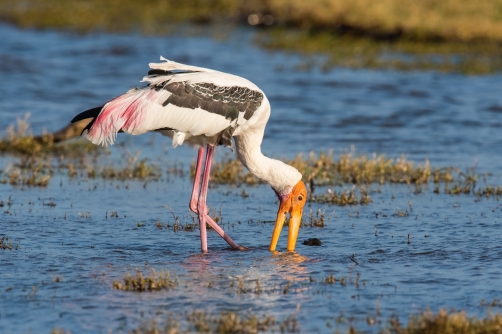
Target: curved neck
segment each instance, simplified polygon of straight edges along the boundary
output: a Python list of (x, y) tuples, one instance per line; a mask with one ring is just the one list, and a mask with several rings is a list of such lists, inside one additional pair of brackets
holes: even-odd
[(259, 129), (250, 129), (234, 137), (236, 146), (237, 155), (242, 164), (254, 175), (260, 179), (270, 184), (279, 197), (289, 194), (295, 185), (301, 180), (302, 176), (300, 172), (295, 168), (286, 164), (281, 161), (264, 156), (261, 151), (261, 144), (264, 133), (264, 128)]

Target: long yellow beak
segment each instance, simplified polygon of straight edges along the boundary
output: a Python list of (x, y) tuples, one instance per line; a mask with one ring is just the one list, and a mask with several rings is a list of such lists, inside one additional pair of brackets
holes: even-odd
[[(297, 239), (302, 215), (301, 211), (293, 211), (290, 218), (288, 236), (287, 251), (294, 251), (295, 249)], [(271, 241), (269, 251), (275, 251), (280, 235), (283, 226), (286, 218), (286, 213), (281, 210), (278, 213)]]
[(269, 250), (271, 251), (275, 251), (280, 235), (286, 217), (286, 213), (282, 212), (281, 213), (281, 209), (280, 212), (278, 212), (276, 221), (271, 241)]
[(301, 211), (299, 212), (291, 212), (291, 215), (289, 223), (288, 239), (288, 243), (287, 250), (293, 252), (295, 249), (297, 239), (299, 231), (301, 220), (302, 215)]
[(307, 195), (307, 191), (303, 181), (300, 180), (293, 188), (290, 194), (285, 199), (280, 197), (279, 196), (281, 203), (277, 215), (276, 221), (270, 245), (270, 251), (275, 251), (283, 225), (285, 221), (288, 211), (290, 215), (287, 250), (291, 252), (295, 250), (296, 243), (301, 221), (302, 211), (306, 201)]

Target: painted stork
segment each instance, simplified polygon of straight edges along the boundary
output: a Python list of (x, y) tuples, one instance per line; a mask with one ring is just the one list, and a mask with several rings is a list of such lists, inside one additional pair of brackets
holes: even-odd
[[(87, 138), (95, 144), (107, 145), (115, 142), (118, 131), (136, 135), (151, 131), (155, 131), (172, 138), (173, 147), (186, 143), (199, 147), (194, 182), (189, 208), (199, 216), (201, 247), (203, 253), (207, 252), (206, 222), (234, 249), (246, 249), (237, 244), (209, 217), (206, 202), (210, 172), (215, 146), (222, 145), (229, 147), (233, 150), (232, 137), (234, 138), (237, 155), (242, 164), (254, 175), (271, 185), (280, 202), (270, 246), (270, 252), (275, 250), (283, 224), (288, 212), (290, 215), (287, 250), (294, 251), (307, 193), (301, 174), (297, 169), (282, 162), (263, 155), (260, 148), (271, 108), (265, 94), (253, 83), (241, 77), (209, 69), (186, 65), (174, 62), (161, 57), (161, 63), (149, 63), (151, 69), (143, 79), (147, 86), (133, 89), (113, 99), (102, 106), (85, 111), (73, 118), (72, 123), (88, 118), (92, 119), (83, 131), (87, 130)], [(204, 148), (207, 149), (203, 168)]]

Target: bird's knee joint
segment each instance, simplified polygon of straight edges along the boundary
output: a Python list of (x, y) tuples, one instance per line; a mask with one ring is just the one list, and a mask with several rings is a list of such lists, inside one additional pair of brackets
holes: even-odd
[(196, 208), (198, 215), (199, 213), (203, 213), (205, 214), (206, 212), (205, 207), (206, 206), (202, 204), (198, 204)]
[(204, 205), (197, 205), (197, 212), (204, 212)]
[(190, 203), (189, 205), (189, 209), (193, 212), (197, 214), (198, 214), (198, 210), (197, 206), (193, 203)]

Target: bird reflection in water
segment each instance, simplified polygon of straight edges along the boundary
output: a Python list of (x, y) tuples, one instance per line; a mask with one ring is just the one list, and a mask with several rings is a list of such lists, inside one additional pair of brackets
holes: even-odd
[(279, 252), (275, 251), (271, 256), (271, 262), (275, 267), (275, 272), (280, 275), (285, 279), (289, 281), (301, 280), (305, 279), (305, 275), (307, 274), (308, 270), (307, 266), (304, 263), (310, 260), (308, 257), (302, 255), (295, 252)]

